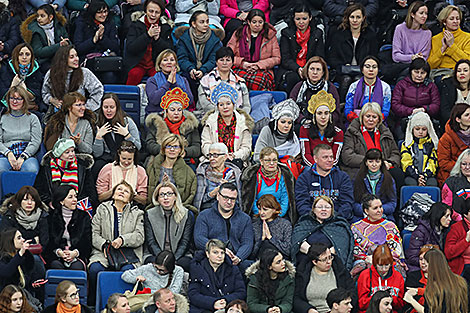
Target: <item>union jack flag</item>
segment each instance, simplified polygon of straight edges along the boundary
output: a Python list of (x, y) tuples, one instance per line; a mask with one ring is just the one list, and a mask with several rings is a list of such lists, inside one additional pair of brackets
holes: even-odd
[(92, 220), (92, 215), (93, 209), (91, 205), (88, 197), (85, 198), (77, 202), (77, 207), (78, 209), (86, 212), (90, 217)]

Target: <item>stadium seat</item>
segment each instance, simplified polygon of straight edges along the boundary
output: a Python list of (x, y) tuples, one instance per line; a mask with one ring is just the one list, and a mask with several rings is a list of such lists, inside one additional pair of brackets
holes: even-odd
[(250, 98), (257, 95), (264, 93), (268, 93), (272, 94), (273, 97), (275, 102), (278, 103), (282, 101), (287, 99), (287, 93), (283, 91), (250, 91), (249, 94)]
[(436, 202), (440, 201), (441, 199), (440, 189), (438, 187), (420, 186), (403, 186), (401, 189), (400, 203), (400, 207), (401, 209), (408, 199), (409, 200), (414, 193), (426, 193), (430, 195), (432, 199)]
[(255, 146), (259, 136), (259, 134), (253, 134), (252, 137), (252, 150), (254, 151)]
[(138, 127), (140, 127), (140, 96), (139, 87), (135, 86), (121, 85), (104, 85), (104, 92), (107, 93), (111, 92), (116, 94), (120, 100), (122, 109), (132, 118)]
[(127, 290), (132, 290), (133, 285), (125, 282), (121, 279), (122, 272), (117, 272), (103, 271), (98, 273), (97, 279), (96, 302), (95, 309), (97, 313), (101, 312), (104, 308), (107, 302), (109, 296), (114, 293), (122, 293)]
[(87, 274), (85, 271), (71, 270), (48, 270), (46, 273), (46, 278), (48, 281), (45, 286), (45, 298), (44, 307), (54, 304), (57, 285), (64, 280), (68, 280), (74, 282), (79, 290), (80, 298), (80, 303), (87, 304)]
[(5, 171), (1, 175), (2, 197), (3, 198), (8, 194), (14, 194), (22, 187), (26, 185), (33, 186), (36, 177), (36, 173), (32, 172)]
[(406, 252), (408, 248), (410, 243), (411, 235), (412, 233), (411, 232), (407, 232), (403, 234), (403, 246), (404, 252)]

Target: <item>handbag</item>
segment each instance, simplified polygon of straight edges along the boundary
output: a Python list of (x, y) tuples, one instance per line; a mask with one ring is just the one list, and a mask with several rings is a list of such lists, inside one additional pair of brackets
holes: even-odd
[(40, 244), (30, 244), (28, 249), (32, 254), (37, 255), (41, 254), (43, 250), (42, 245)]
[(93, 53), (86, 56), (85, 64), (87, 68), (94, 72), (112, 72), (121, 71), (123, 67), (123, 58), (120, 56), (101, 56), (97, 56)]
[(127, 299), (129, 303), (130, 309), (131, 312), (135, 312), (141, 310), (149, 299), (153, 296), (152, 293), (141, 294), (137, 294), (137, 293), (139, 289), (139, 285), (141, 284), (138, 280), (135, 284), (133, 289), (125, 291), (124, 294)]
[(352, 76), (356, 76), (361, 74), (360, 66), (358, 65), (342, 65), (341, 68), (341, 74), (344, 75)]
[(118, 271), (124, 266), (129, 264), (138, 263), (139, 260), (132, 248), (122, 248), (116, 249), (112, 247), (110, 242), (106, 247), (106, 254), (108, 262), (109, 267), (114, 270)]

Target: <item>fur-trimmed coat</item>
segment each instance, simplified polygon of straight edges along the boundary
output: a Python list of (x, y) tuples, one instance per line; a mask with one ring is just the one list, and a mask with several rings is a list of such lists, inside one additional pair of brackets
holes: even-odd
[(269, 301), (264, 293), (261, 289), (262, 282), (258, 282), (258, 278), (256, 274), (259, 269), (260, 261), (258, 260), (246, 269), (245, 274), (249, 280), (247, 287), (247, 303), (251, 313), (266, 313), (270, 307), (275, 306), (281, 307), (281, 312), (291, 312), (293, 308), (293, 303), (295, 287), (295, 273), (296, 273), (294, 265), (290, 261), (285, 261), (285, 265), (287, 274), (279, 282), (275, 294), (275, 298), (273, 303), (269, 303)]
[[(244, 170), (241, 178), (242, 184), (242, 191), (243, 199), (242, 206), (244, 212), (251, 216), (253, 214), (252, 209), (255, 202), (257, 198), (257, 173), (261, 165), (256, 164), (249, 167)], [(288, 209), (286, 215), (288, 217), (292, 224), (296, 223), (298, 217), (297, 214), (297, 210), (295, 204), (295, 196), (294, 189), (295, 181), (291, 171), (287, 166), (281, 163), (278, 163), (281, 173), (283, 177), (287, 192), (288, 198)], [(277, 199), (279, 203), (281, 199)]]
[[(186, 297), (182, 295), (174, 293), (173, 294), (175, 298), (176, 309), (174, 313), (189, 313), (189, 303)], [(143, 312), (146, 313), (159, 313), (158, 309), (157, 309), (152, 296), (146, 303), (143, 308)]]
[[(88, 196), (93, 208), (97, 208), (99, 203), (94, 182), (93, 181), (90, 170), (94, 163), (92, 156), (87, 154), (76, 154), (78, 165), (78, 192), (77, 199), (82, 200)], [(47, 204), (51, 203), (54, 190), (58, 187), (58, 184), (52, 182), (52, 174), (50, 164), (52, 156), (52, 151), (48, 151), (44, 156), (41, 162), (41, 166), (35, 180), (34, 187), (37, 189), (42, 201)]]
[[(233, 150), (235, 159), (242, 159), (246, 164), (251, 155), (252, 149), (252, 133), (254, 126), (254, 120), (249, 114), (242, 110), (236, 109), (234, 112), (236, 119), (235, 137)], [(218, 135), (218, 118), (219, 112), (214, 109), (205, 114), (201, 122), (203, 126), (201, 137), (201, 143), (202, 153), (201, 162), (207, 160), (206, 156), (208, 155), (210, 145), (213, 143), (219, 142)]]
[[(179, 129), (180, 135), (184, 137), (188, 144), (185, 150), (185, 158), (198, 158), (201, 154), (201, 138), (198, 130), (199, 122), (195, 115), (191, 111), (184, 110), (182, 115), (186, 118), (182, 123)], [(161, 151), (161, 144), (166, 136), (170, 134), (170, 131), (162, 116), (158, 113), (150, 113), (145, 120), (146, 126), (148, 130), (146, 138), (146, 145), (148, 152), (152, 155), (158, 155)]]

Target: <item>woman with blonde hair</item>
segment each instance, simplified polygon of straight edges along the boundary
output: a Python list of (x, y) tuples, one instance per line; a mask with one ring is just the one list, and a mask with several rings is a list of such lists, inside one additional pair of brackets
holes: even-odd
[(189, 270), (190, 255), (189, 250), (194, 224), (194, 217), (193, 213), (184, 207), (178, 190), (175, 185), (170, 182), (168, 178), (164, 178), (161, 183), (157, 186), (152, 196), (152, 201), (153, 207), (147, 210), (144, 214), (144, 225), (146, 242), (151, 255), (144, 257), (146, 264), (155, 256), (162, 251), (165, 250), (172, 251), (176, 259), (177, 264)]
[(108, 298), (106, 306), (102, 313), (130, 313), (130, 307), (129, 302), (127, 298), (124, 294), (118, 293), (114, 293)]
[(53, 305), (46, 307), (43, 311), (43, 313), (64, 313), (68, 312), (79, 313), (92, 313), (92, 310), (87, 306), (80, 303), (80, 294), (79, 290), (76, 285), (72, 282), (68, 280), (62, 280), (58, 285), (56, 289), (55, 302)]

